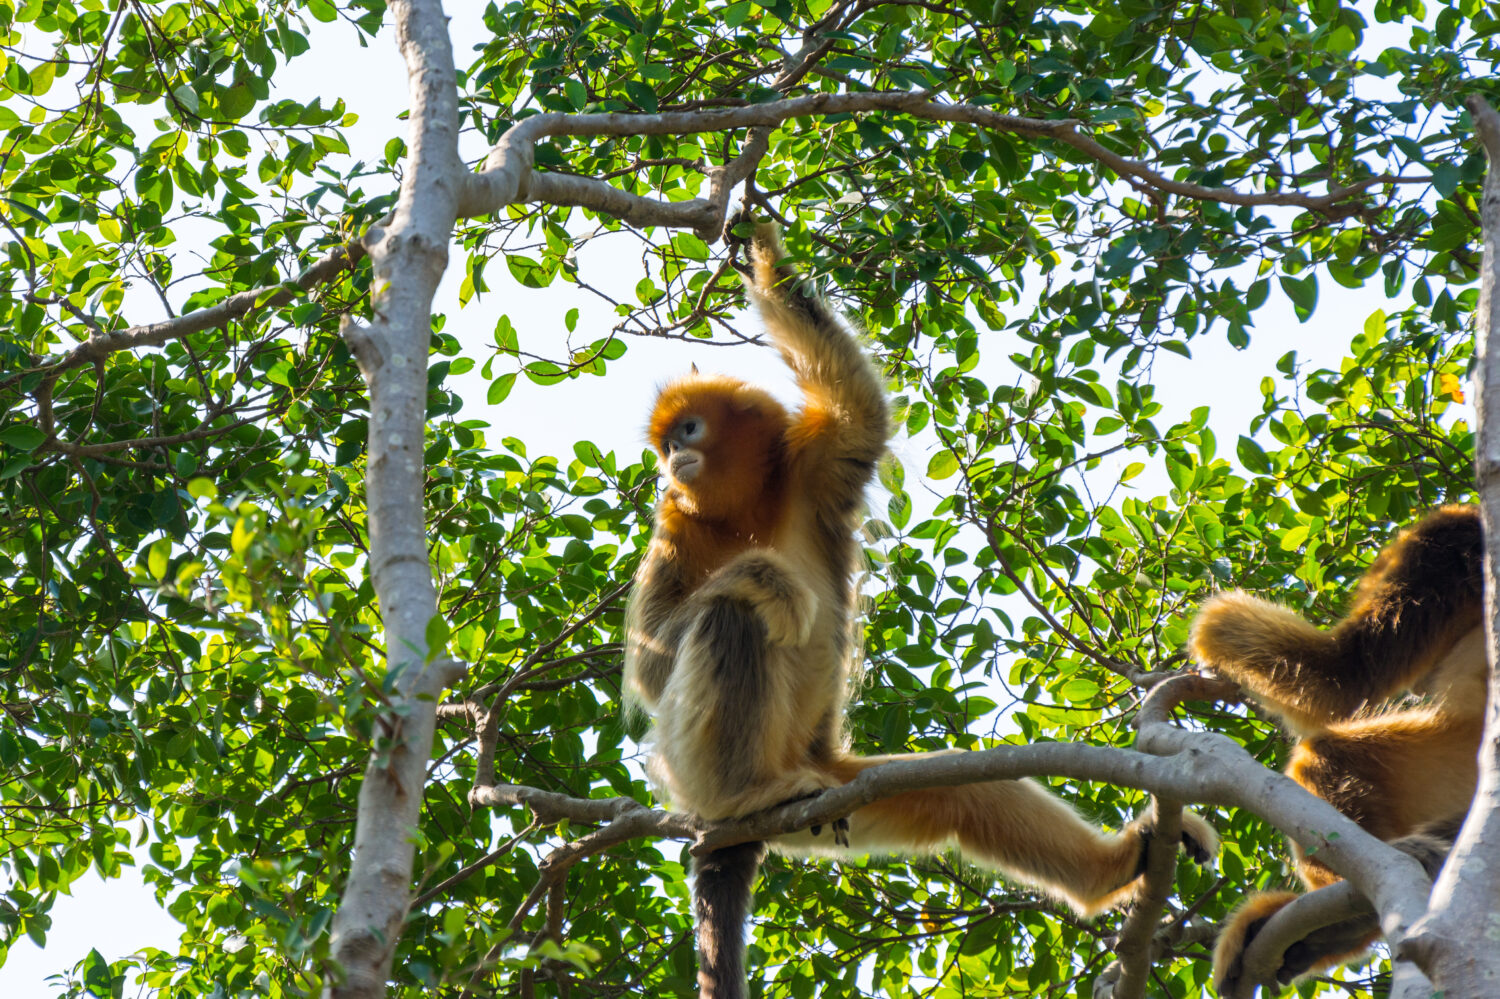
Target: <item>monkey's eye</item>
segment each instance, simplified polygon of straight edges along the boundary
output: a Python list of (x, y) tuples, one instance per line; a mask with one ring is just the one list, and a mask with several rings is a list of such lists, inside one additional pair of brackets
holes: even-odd
[(697, 417), (689, 417), (680, 425), (678, 435), (683, 443), (693, 443), (702, 438), (706, 431), (705, 421)]

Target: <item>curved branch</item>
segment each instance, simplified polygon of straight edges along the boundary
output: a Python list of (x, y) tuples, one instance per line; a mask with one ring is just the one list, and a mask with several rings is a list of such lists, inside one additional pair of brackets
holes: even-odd
[(1319, 931), (1351, 920), (1362, 919), (1375, 922), (1375, 908), (1351, 883), (1342, 881), (1301, 896), (1272, 915), (1256, 933), (1243, 953), (1239, 987), (1223, 999), (1253, 999), (1256, 989), (1263, 988), (1271, 994), (1277, 993), (1287, 983), (1277, 978), (1288, 949)]
[[(1242, 806), (1262, 816), (1345, 878), (1341, 892), (1329, 894), (1301, 909), (1301, 899), (1285, 908), (1298, 909), (1274, 938), (1262, 942), (1264, 928), (1252, 944), (1255, 964), (1242, 979), (1255, 984), (1274, 982), (1287, 944), (1306, 938), (1289, 936), (1297, 930), (1318, 929), (1352, 915), (1333, 901), (1350, 893), (1379, 914), (1382, 933), (1395, 951), (1426, 912), (1431, 882), (1421, 863), (1414, 857), (1378, 839), (1285, 776), (1260, 767), (1247, 752), (1220, 734), (1188, 732), (1169, 723), (1171, 710), (1185, 700), (1226, 699), (1226, 691), (1238, 695), (1238, 684), (1216, 677), (1184, 673), (1157, 686), (1144, 698), (1136, 720), (1139, 749), (1172, 757), (1227, 742), (1265, 775), (1244, 790)], [(1412, 968), (1404, 972), (1408, 987), (1417, 988), (1426, 980)], [(1276, 965), (1267, 972), (1264, 967), (1274, 961)], [(1329, 812), (1338, 819), (1329, 824)]]
[(619, 192), (603, 182), (581, 178), (565, 182), (543, 181), (534, 168), (534, 143), (548, 136), (680, 135), (750, 128), (771, 130), (797, 117), (873, 112), (897, 112), (932, 121), (972, 125), (1033, 139), (1049, 139), (1071, 148), (1140, 186), (1194, 200), (1251, 206), (1283, 206), (1330, 213), (1374, 186), (1399, 180), (1389, 175), (1370, 177), (1316, 196), (1299, 192), (1247, 192), (1174, 180), (1141, 161), (1116, 153), (1078, 129), (1084, 123), (1071, 119), (1047, 120), (1005, 114), (973, 104), (942, 104), (913, 92), (858, 92), (810, 95), (739, 107), (649, 114), (603, 113), (547, 113), (531, 116), (513, 125), (490, 152), (479, 174), (468, 176), (460, 197), (460, 217), (489, 214), (510, 203), (548, 200), (547, 194), (564, 190), (575, 200), (564, 201), (612, 213), (609, 204), (629, 211), (635, 225), (691, 225), (703, 236), (714, 198), (676, 204)]

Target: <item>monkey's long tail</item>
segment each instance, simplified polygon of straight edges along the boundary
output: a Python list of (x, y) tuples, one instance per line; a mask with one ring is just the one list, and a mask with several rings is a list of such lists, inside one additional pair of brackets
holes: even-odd
[(745, 929), (753, 898), (753, 884), (766, 849), (763, 842), (750, 842), (716, 850), (694, 862), (694, 895), (698, 950), (700, 999), (746, 999), (747, 985), (744, 965)]

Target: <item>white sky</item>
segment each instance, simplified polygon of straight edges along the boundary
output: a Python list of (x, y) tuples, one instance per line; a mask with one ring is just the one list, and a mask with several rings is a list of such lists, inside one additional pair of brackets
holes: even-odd
[[(531, 454), (571, 455), (572, 442), (586, 438), (630, 461), (644, 447), (645, 410), (654, 386), (696, 364), (704, 370), (726, 370), (790, 394), (790, 380), (771, 349), (733, 349), (672, 341), (631, 339), (626, 357), (612, 364), (609, 378), (584, 377), (544, 389), (519, 378), (509, 399), (496, 411), (483, 412), (484, 384), (476, 372), (460, 389), (471, 402), (466, 413), (491, 421), (490, 441), (509, 434), (525, 439)], [(1285, 351), (1297, 350), (1303, 363), (1335, 367), (1366, 316), (1380, 307), (1392, 313), (1406, 303), (1386, 303), (1376, 283), (1354, 292), (1325, 279), (1313, 321), (1299, 325), (1278, 287), (1258, 314), (1249, 349), (1237, 352), (1227, 344), (1222, 328), (1192, 343), (1193, 360), (1160, 351), (1153, 380), (1165, 412), (1154, 421), (1163, 429), (1201, 405), (1212, 405), (1211, 423), (1224, 455), (1262, 407), (1258, 383)], [(92, 946), (112, 961), (148, 945), (175, 952), (180, 926), (160, 909), (134, 870), (107, 884), (91, 871), (53, 909), (53, 926), (45, 953), (24, 939), (17, 942), (0, 972), (0, 996), (24, 999), (57, 994), (44, 980), (81, 960)], [(322, 95), (325, 107), (341, 95), (361, 122), (347, 133), (354, 158), (377, 159), (388, 137), (407, 131), (395, 116), (407, 106), (405, 72), (388, 32), (363, 49), (353, 44), (354, 30), (341, 25), (313, 25), (315, 57), (306, 57), (281, 70), (274, 87), (283, 94)], [(446, 330), (476, 348), (473, 356), (482, 365), (497, 315), (507, 312), (526, 343), (563, 342), (567, 309), (580, 308), (579, 332), (608, 329), (617, 320), (603, 302), (559, 280), (545, 290), (520, 289), (502, 266), (491, 266), (485, 275), (493, 290), (461, 312), (456, 304), (461, 268), (451, 267), (439, 293), (438, 310), (450, 316)], [(639, 276), (638, 250), (629, 250), (625, 237), (597, 241), (584, 250), (583, 272), (593, 282), (613, 269), (628, 290)], [(479, 3), (451, 3), (455, 39), (484, 37)], [(897, 440), (893, 446), (914, 484), (927, 463), (922, 441)], [(1169, 486), (1158, 464), (1132, 482), (1142, 496), (1163, 493)], [(331, 68), (329, 50), (339, 52), (336, 72)], [(471, 53), (459, 51), (457, 64), (466, 66)], [(597, 253), (612, 259), (589, 261)]]

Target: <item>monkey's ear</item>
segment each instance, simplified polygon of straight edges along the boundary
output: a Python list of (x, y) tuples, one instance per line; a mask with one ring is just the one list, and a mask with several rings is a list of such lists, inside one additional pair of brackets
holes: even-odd
[(697, 375), (700, 373), (695, 362), (691, 362), (691, 372), (693, 375)]

